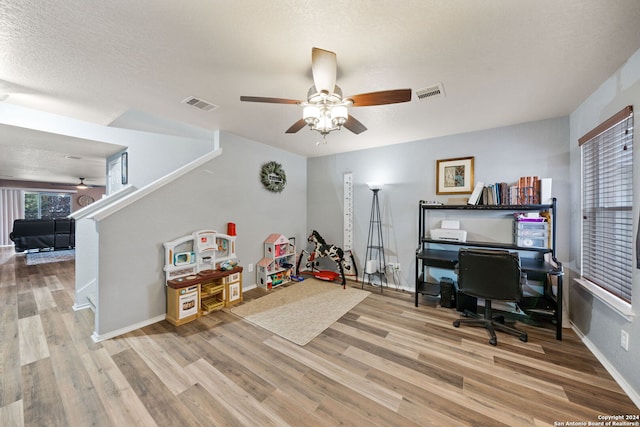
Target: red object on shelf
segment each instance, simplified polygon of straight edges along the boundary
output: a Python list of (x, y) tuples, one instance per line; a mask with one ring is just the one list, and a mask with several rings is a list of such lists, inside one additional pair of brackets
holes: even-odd
[(231, 236), (236, 236), (236, 225), (237, 224), (229, 222), (231, 223), (228, 223), (227, 232), (228, 235)]

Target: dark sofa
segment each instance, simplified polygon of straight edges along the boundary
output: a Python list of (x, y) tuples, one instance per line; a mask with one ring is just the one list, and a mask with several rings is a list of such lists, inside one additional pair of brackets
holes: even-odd
[(13, 222), (13, 230), (10, 234), (10, 238), (14, 242), (16, 252), (22, 252), (26, 250), (40, 249), (52, 249), (56, 250), (74, 248), (75, 246), (75, 221), (71, 219), (35, 220), (18, 219)]

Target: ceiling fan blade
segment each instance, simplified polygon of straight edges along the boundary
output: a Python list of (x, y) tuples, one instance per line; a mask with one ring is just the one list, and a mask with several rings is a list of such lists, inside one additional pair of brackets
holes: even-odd
[(347, 97), (353, 100), (353, 106), (359, 107), (362, 106), (370, 106), (390, 104), (407, 102), (411, 100), (411, 89), (398, 89), (396, 90), (390, 90), (360, 94)]
[(289, 129), (287, 129), (285, 133), (295, 133), (302, 129), (302, 128), (306, 126), (306, 123), (304, 119), (300, 119), (294, 123)]
[(245, 96), (241, 96), (240, 99), (241, 101), (250, 102), (274, 103), (279, 104), (297, 104), (301, 102), (301, 101), (289, 99), (277, 98), (267, 97)]
[(355, 134), (359, 134), (367, 130), (367, 129), (361, 122), (356, 119), (351, 115), (349, 115), (347, 120), (343, 126)]
[(330, 94), (334, 92), (336, 82), (337, 68), (337, 64), (336, 53), (315, 47), (312, 50), (312, 73), (315, 87), (320, 92), (325, 91)]

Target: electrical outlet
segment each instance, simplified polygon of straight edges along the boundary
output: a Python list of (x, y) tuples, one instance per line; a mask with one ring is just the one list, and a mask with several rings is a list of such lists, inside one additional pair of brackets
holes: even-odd
[(621, 330), (621, 346), (624, 350), (628, 351), (629, 349), (629, 336), (627, 332), (623, 330)]
[(248, 272), (252, 272), (253, 270), (253, 264), (248, 264)]

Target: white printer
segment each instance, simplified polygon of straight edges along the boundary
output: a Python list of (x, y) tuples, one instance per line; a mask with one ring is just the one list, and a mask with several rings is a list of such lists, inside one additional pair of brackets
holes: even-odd
[(431, 238), (435, 240), (439, 240), (457, 242), (466, 242), (467, 234), (466, 230), (460, 230), (460, 224), (459, 220), (441, 220), (441, 228), (435, 229), (431, 229), (430, 232)]

